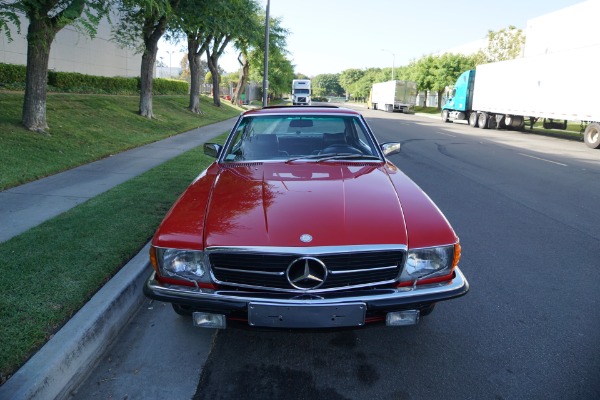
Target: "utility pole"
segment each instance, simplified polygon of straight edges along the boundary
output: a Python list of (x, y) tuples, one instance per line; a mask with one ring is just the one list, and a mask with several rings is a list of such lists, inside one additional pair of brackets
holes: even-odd
[(171, 68), (172, 62), (172, 54), (176, 51), (174, 50), (170, 50), (172, 51), (167, 50), (167, 52), (169, 55), (169, 69), (168, 67), (169, 73), (169, 77), (172, 77), (172, 72)]
[(263, 84), (263, 107), (266, 107), (268, 102), (268, 68), (269, 46), (269, 28), (270, 0), (267, 0), (266, 13), (265, 36), (265, 44), (264, 61)]
[(388, 50), (384, 49), (381, 50), (387, 52), (388, 52), (392, 54), (393, 58), (392, 69), (392, 80), (394, 80), (394, 76), (395, 60), (395, 54), (392, 52)]

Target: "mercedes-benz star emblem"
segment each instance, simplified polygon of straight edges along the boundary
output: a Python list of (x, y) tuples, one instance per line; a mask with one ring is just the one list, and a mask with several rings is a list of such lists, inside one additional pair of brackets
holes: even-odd
[(324, 282), (327, 276), (327, 269), (325, 265), (321, 260), (311, 257), (302, 257), (293, 261), (287, 268), (286, 275), (289, 282), (294, 288), (302, 290), (318, 289)]
[(313, 238), (312, 237), (310, 234), (303, 234), (300, 236), (300, 240), (305, 243), (307, 243), (311, 242)]

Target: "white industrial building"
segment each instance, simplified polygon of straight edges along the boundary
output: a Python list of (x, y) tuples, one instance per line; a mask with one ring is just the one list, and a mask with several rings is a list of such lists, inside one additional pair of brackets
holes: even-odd
[[(64, 72), (76, 72), (89, 75), (129, 77), (140, 76), (141, 62), (141, 54), (136, 54), (134, 50), (122, 48), (115, 42), (111, 40), (111, 26), (107, 19), (103, 19), (98, 27), (96, 36), (92, 39), (88, 36), (81, 33), (71, 26), (64, 27), (57, 35), (52, 44), (49, 62), (49, 69)], [(0, 63), (25, 65), (27, 57), (27, 43), (26, 36), (28, 21), (24, 16), (21, 20), (21, 34), (16, 33), (16, 28), (10, 29), (13, 41), (9, 42), (5, 34), (0, 35)]]

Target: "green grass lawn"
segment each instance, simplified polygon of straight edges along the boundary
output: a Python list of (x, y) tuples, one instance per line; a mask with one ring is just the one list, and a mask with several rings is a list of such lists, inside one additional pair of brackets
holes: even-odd
[[(0, 327), (0, 384), (12, 374), (98, 290), (147, 243), (167, 211), (185, 188), (212, 160), (196, 148), (66, 212), (0, 245)], [(48, 94), (47, 115), (50, 128), (48, 135), (26, 131), (20, 124), (23, 93), (0, 92), (0, 190), (43, 177), (179, 133), (239, 115), (242, 110), (223, 102), (220, 108), (213, 106), (210, 98), (202, 96), (202, 115), (196, 115), (186, 110), (188, 96), (154, 96), (155, 119), (149, 120), (137, 115), (139, 97), (71, 94)]]
[(24, 94), (12, 92), (0, 92), (0, 191), (11, 187), (97, 160), (122, 151), (159, 140), (169, 136), (239, 115), (242, 110), (223, 101), (220, 108), (214, 106), (211, 99), (205, 96), (201, 97), (202, 116), (187, 112), (188, 96), (154, 96), (153, 104), (156, 118), (151, 120), (136, 115), (139, 107), (139, 96), (82, 95), (78, 94), (49, 94), (47, 101), (47, 117), (50, 128), (49, 135), (28, 131), (20, 125)]
[[(0, 278), (0, 358), (0, 383), (10, 376), (70, 318), (98, 290), (149, 241), (158, 225), (175, 200), (189, 184), (213, 159), (204, 155), (201, 148), (196, 148), (179, 156), (8, 241), (0, 244), (2, 259)], [(212, 141), (224, 143), (225, 134)]]
[(436, 115), (440, 114), (440, 111), (437, 110), (437, 107), (431, 107), (415, 106), (414, 110), (416, 114), (417, 113), (420, 113)]

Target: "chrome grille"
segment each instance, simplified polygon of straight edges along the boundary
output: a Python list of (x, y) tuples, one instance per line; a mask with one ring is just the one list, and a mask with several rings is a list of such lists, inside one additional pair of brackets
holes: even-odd
[[(291, 262), (307, 254), (296, 253), (282, 254), (236, 251), (220, 251), (218, 252), (209, 252), (209, 258), (214, 276), (218, 283), (228, 285), (252, 288), (296, 291), (287, 280), (286, 271)], [(401, 250), (385, 250), (383, 251), (364, 251), (348, 253), (327, 253), (312, 256), (319, 259), (326, 265), (328, 272), (327, 278), (319, 290), (333, 290), (372, 285), (396, 280), (400, 273), (404, 260), (405, 252)]]

